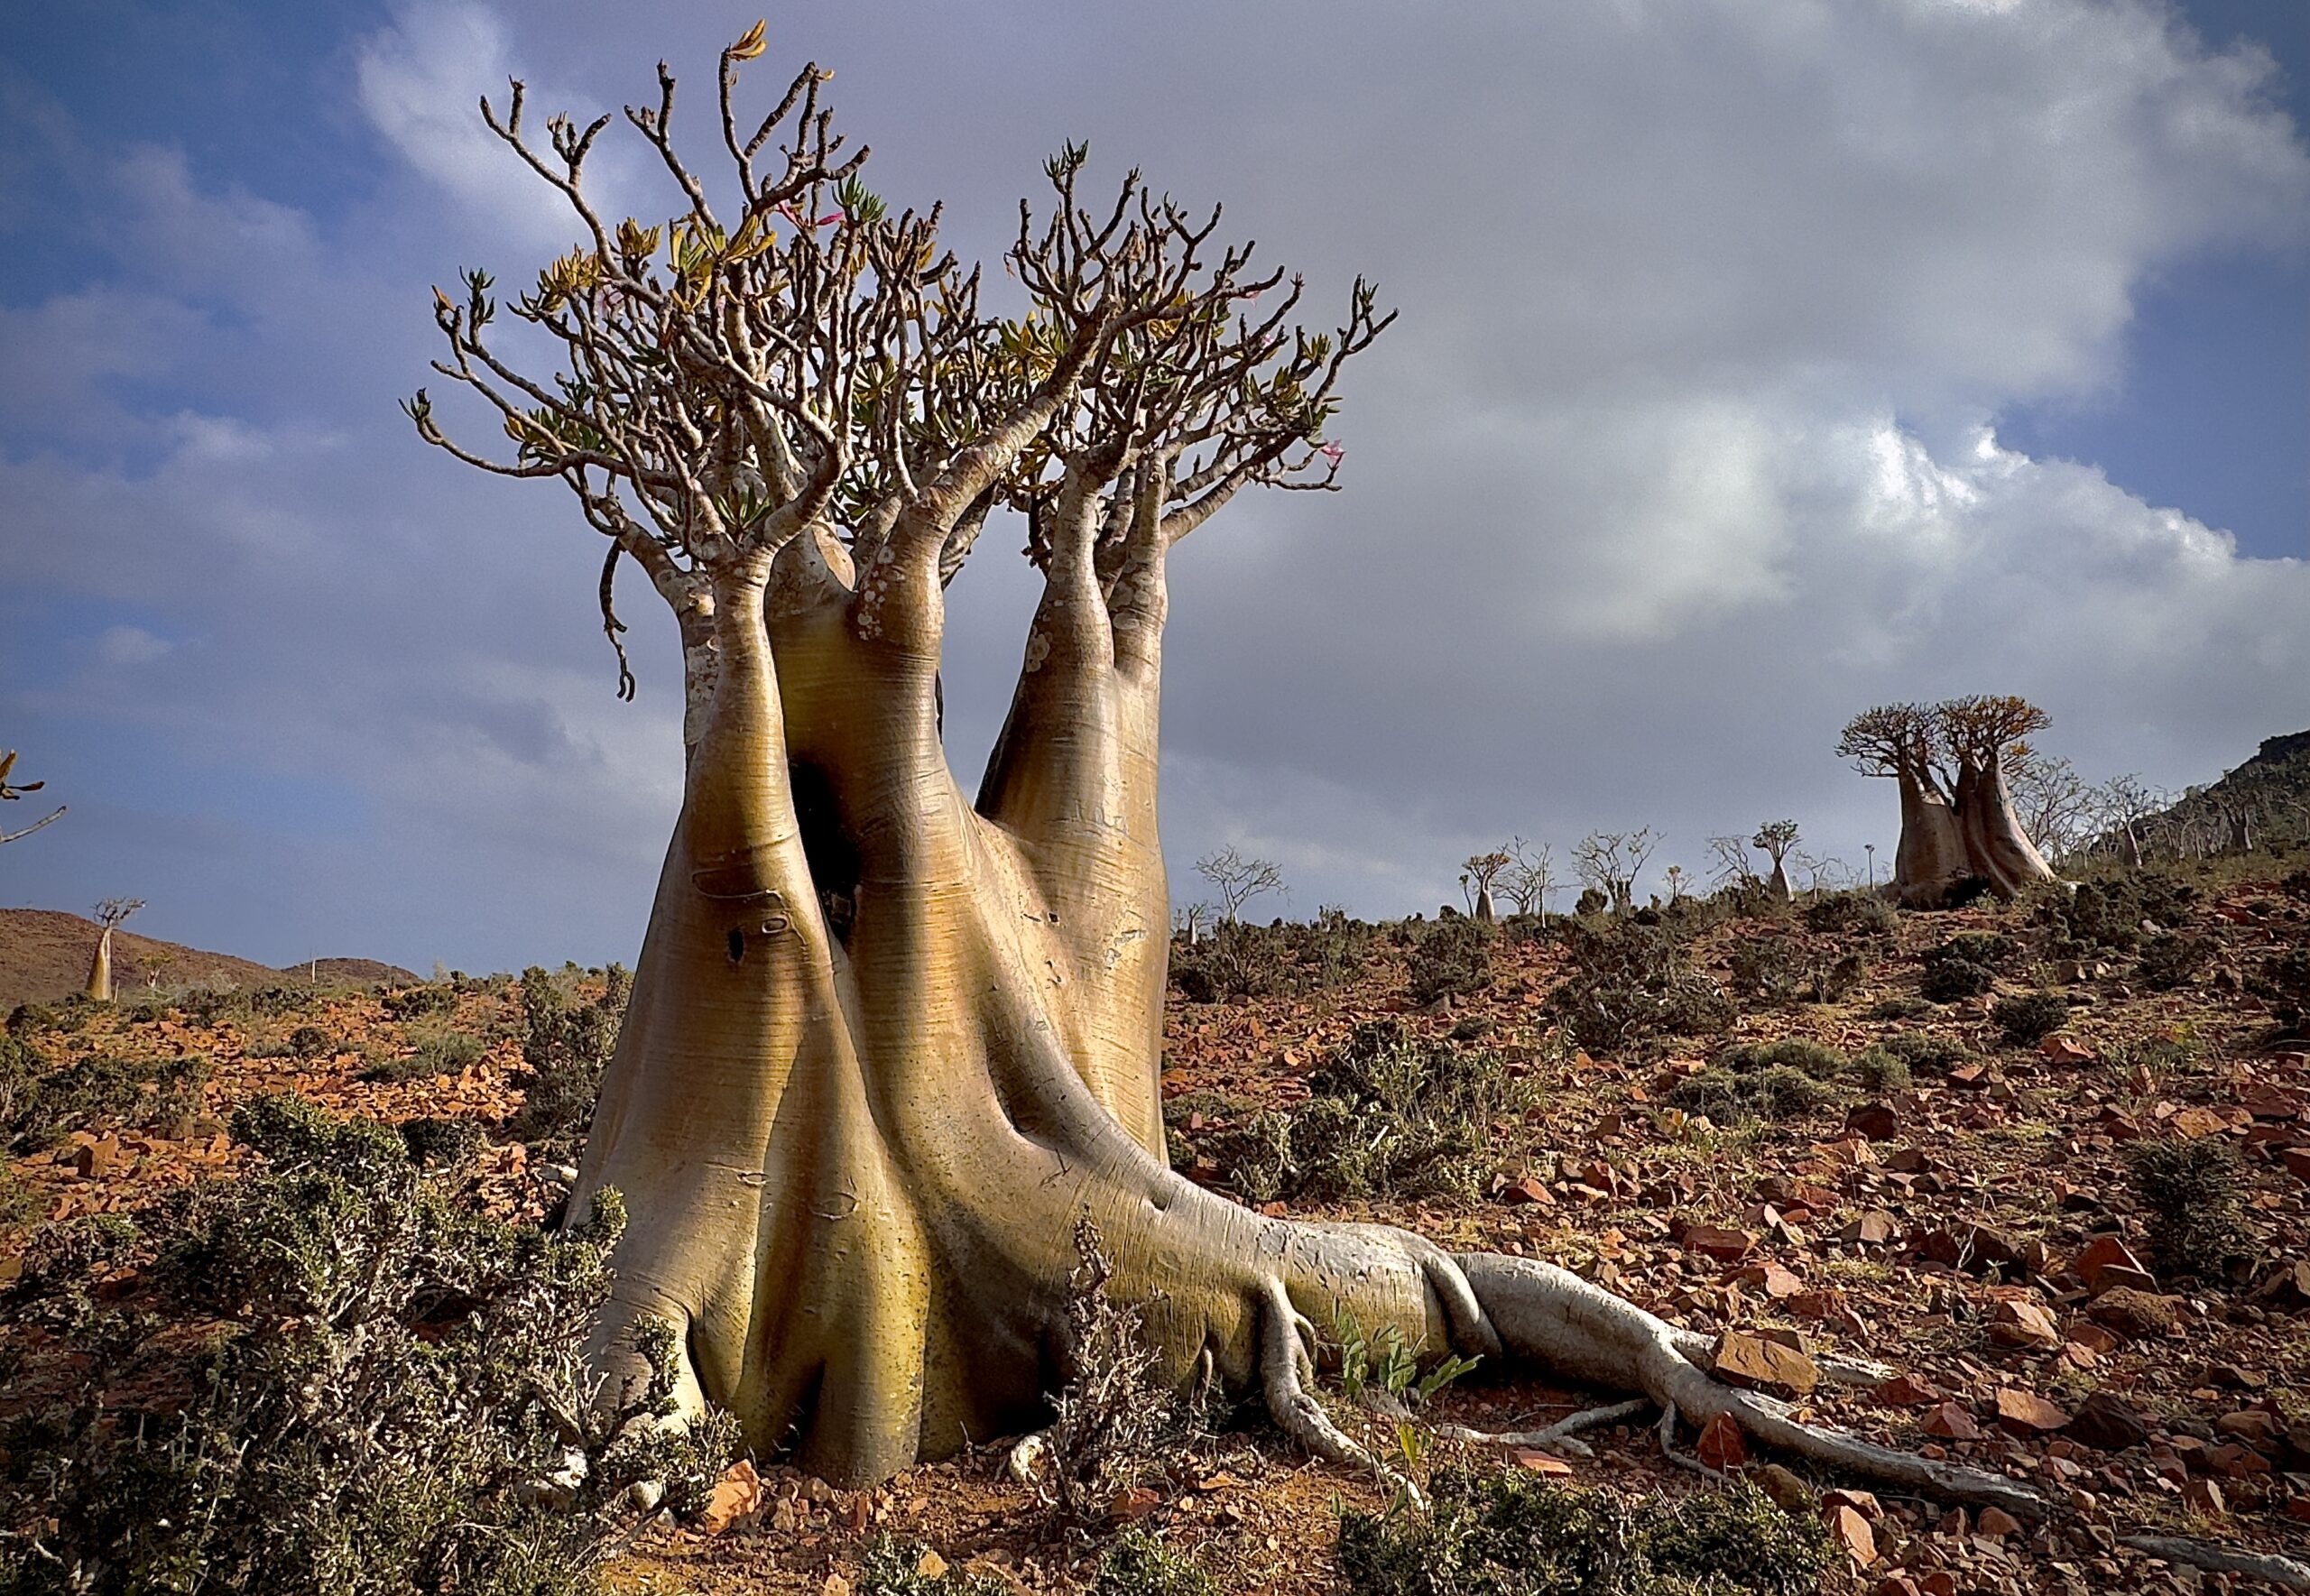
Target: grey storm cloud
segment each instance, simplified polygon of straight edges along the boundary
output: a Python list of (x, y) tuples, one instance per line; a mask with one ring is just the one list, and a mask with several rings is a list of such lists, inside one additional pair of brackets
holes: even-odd
[[(953, 243), (993, 260), (1051, 149), (1086, 138), (1099, 173), (1132, 165), (1307, 275), (1317, 315), (1368, 272), (1403, 318), (1348, 378), (1343, 494), (1242, 499), (1178, 553), (1167, 678), (1166, 816), (1177, 891), (1197, 853), (1232, 840), (1282, 861), (1298, 912), (1326, 901), (1395, 913), (1452, 896), (1456, 860), (1513, 832), (1566, 844), (1592, 826), (1656, 826), (1690, 869), (1711, 835), (1793, 814), (1824, 851), (1891, 843), (1890, 797), (1828, 754), (1846, 715), (1884, 698), (2015, 690), (2054, 712), (2049, 745), (2091, 773), (2199, 780), (2310, 715), (2310, 569), (2240, 555), (2225, 533), (2127, 494), (2092, 466), (2026, 457), (1997, 441), (2000, 407), (2113, 383), (2135, 296), (2158, 271), (2209, 251), (2303, 249), (2310, 154), (2269, 97), (2272, 63), (2252, 50), (2215, 56), (2147, 0), (1625, 0), (1577, 6), (1203, 3), (1128, 8), (1021, 2), (773, 11), (762, 85), (816, 58), (877, 189), (900, 204), (944, 198)], [(707, 144), (713, 51), (753, 19), (748, 7), (602, 5), (409, 5), (341, 56), (344, 100), (377, 136), (346, 214), (311, 218), (162, 150), (75, 148), (124, 246), (118, 272), (8, 312), (0, 332), (50, 374), (0, 470), (22, 535), (0, 536), (0, 584), (104, 607), (87, 651), (17, 698), (283, 782), (328, 782), (358, 797), (327, 843), (213, 823), (194, 866), (166, 794), (115, 798), (135, 863), (200, 893), (236, 946), (295, 957), (308, 942), (476, 965), (631, 953), (679, 792), (670, 626), (630, 584), (642, 701), (620, 706), (589, 601), (597, 549), (551, 489), (483, 480), (415, 445), (391, 404), (426, 376), (429, 285), (476, 263), (513, 282), (567, 239), (549, 197), (479, 127), (473, 102), (519, 72), (536, 106), (589, 114), (647, 96), (662, 54), (695, 90), (678, 122)], [(1033, 591), (993, 533), (956, 586), (949, 636), (949, 748), (969, 781), (1003, 713)], [(674, 202), (631, 139), (601, 175), (612, 203), (651, 217)], [(104, 379), (162, 371), (199, 395), (172, 410), (129, 410)], [(32, 882), (78, 882), (95, 824)]]

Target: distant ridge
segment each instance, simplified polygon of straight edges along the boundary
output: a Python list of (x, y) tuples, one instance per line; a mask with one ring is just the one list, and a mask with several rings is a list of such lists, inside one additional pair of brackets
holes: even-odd
[(2223, 852), (2239, 846), (2249, 835), (2256, 846), (2310, 843), (2310, 729), (2265, 739), (2254, 755), (2208, 786), (2194, 787), (2150, 822), (2148, 829), (2183, 852)]
[[(116, 992), (128, 1001), (155, 982), (162, 987), (203, 984), (245, 988), (276, 984), (286, 979), (313, 977), (325, 984), (417, 981), (415, 973), (382, 962), (356, 958), (319, 958), (277, 970), (249, 960), (143, 936), (125, 928), (115, 933), (114, 964)], [(0, 1014), (23, 1002), (54, 1002), (82, 990), (100, 930), (92, 920), (60, 910), (0, 909)]]

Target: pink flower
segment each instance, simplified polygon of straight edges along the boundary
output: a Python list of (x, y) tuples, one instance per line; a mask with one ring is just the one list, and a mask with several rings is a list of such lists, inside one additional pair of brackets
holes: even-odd
[(1344, 447), (1336, 443), (1326, 443), (1319, 447), (1317, 451), (1332, 465), (1336, 466), (1344, 457)]
[(834, 210), (814, 221), (807, 220), (796, 212), (790, 202), (783, 202), (776, 208), (776, 212), (799, 228), (806, 227), (814, 228), (845, 220), (845, 213), (840, 209)]

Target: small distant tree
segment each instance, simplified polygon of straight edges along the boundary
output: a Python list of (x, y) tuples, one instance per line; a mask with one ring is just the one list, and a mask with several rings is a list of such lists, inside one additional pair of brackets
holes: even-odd
[(1760, 826), (1751, 840), (1750, 846), (1767, 854), (1772, 866), (1766, 887), (1775, 900), (1785, 903), (1794, 899), (1786, 866), (1788, 859), (1799, 839), (1799, 829), (1796, 820), (1785, 818), (1768, 822)]
[[(18, 756), (16, 750), (9, 750), (0, 755), (0, 800), (20, 801), (24, 794), (40, 790), (45, 786), (44, 780), (14, 784), (9, 778)], [(66, 813), (66, 806), (59, 806), (53, 812), (30, 826), (12, 833), (0, 832), (0, 844), (14, 842), (41, 829)]]
[(1219, 892), (1222, 922), (1235, 924), (1244, 905), (1253, 898), (1270, 891), (1281, 890), (1284, 884), (1279, 866), (1265, 858), (1245, 857), (1232, 844), (1197, 861), (1196, 869)]
[(1668, 890), (1668, 902), (1672, 906), (1681, 902), (1687, 894), (1691, 878), (1681, 864), (1672, 863), (1664, 870), (1663, 880)]
[(143, 900), (126, 898), (111, 898), (97, 902), (91, 913), (101, 929), (85, 990), (87, 996), (93, 1001), (110, 1002), (115, 999), (112, 955), (115, 929), (144, 906)]
[(1514, 861), (1510, 851), (1496, 849), (1490, 852), (1473, 855), (1465, 862), (1464, 881), (1473, 883), (1474, 896), (1471, 908), (1474, 917), (1480, 921), (1490, 922), (1496, 918), (1492, 890), (1495, 881)]
[(1574, 847), (1574, 865), (1581, 881), (1603, 895), (1614, 914), (1626, 913), (1632, 906), (1635, 881), (1663, 838), (1648, 826), (1624, 833), (1592, 832)]
[(2137, 773), (2111, 778), (2092, 790), (2091, 800), (2093, 824), (2101, 838), (2111, 844), (2131, 868), (2140, 869), (2144, 857), (2144, 830), (2148, 822), (2171, 806), (2174, 795), (2146, 783)]
[(1216, 911), (1210, 903), (1199, 900), (1178, 907), (1173, 912), (1174, 929), (1184, 935), (1190, 947), (1199, 943), (1202, 929), (1215, 919)]
[(1762, 882), (1756, 873), (1750, 857), (1752, 846), (1748, 839), (1733, 835), (1719, 835), (1706, 839), (1712, 863), (1711, 881), (1721, 890), (1741, 890), (1761, 887)]
[(2061, 860), (2084, 848), (2096, 835), (2096, 793), (2066, 759), (2026, 750), (2019, 757), (2008, 759), (2005, 774), (2008, 787), (2022, 830), (2048, 858)]
[(1546, 923), (1548, 895), (1562, 889), (1556, 876), (1551, 845), (1544, 844), (1533, 846), (1520, 836), (1512, 838), (1509, 848), (1510, 861), (1498, 875), (1498, 886), (1520, 915), (1537, 914)]

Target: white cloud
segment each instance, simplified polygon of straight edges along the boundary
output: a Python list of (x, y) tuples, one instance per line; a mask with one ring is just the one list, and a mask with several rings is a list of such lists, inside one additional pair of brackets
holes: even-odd
[(105, 664), (117, 668), (131, 668), (147, 664), (164, 657), (172, 650), (175, 645), (140, 627), (128, 624), (117, 624), (106, 629), (96, 640), (96, 653)]

